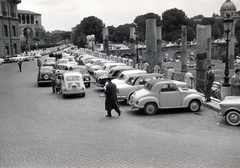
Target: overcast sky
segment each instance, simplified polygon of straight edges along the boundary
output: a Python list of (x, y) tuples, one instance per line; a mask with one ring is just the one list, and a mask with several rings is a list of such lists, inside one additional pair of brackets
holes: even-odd
[[(18, 10), (27, 10), (38, 13), (42, 14), (42, 24), (46, 30), (46, 31), (61, 30), (71, 31), (71, 28), (76, 26), (78, 24), (85, 18), (91, 16), (95, 16), (103, 21), (106, 26), (110, 26), (112, 25), (115, 27), (128, 23), (132, 23), (137, 16), (146, 14), (152, 12), (161, 16), (164, 11), (171, 9), (176, 8), (184, 11), (188, 18), (201, 14), (202, 14), (206, 17), (211, 17), (213, 13), (220, 14), (220, 9), (222, 5), (226, 0), (23, 0), (18, 6)], [(240, 9), (240, 0), (231, 0), (236, 6), (238, 12)]]

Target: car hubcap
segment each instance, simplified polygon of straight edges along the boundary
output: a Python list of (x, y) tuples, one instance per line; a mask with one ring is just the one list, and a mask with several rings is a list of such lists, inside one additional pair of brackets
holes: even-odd
[(233, 123), (238, 123), (240, 119), (239, 116), (234, 113), (232, 114), (230, 114), (228, 118), (229, 118), (229, 122), (230, 121)]
[(191, 109), (194, 111), (196, 111), (198, 108), (199, 107), (197, 102), (193, 102), (191, 105)]

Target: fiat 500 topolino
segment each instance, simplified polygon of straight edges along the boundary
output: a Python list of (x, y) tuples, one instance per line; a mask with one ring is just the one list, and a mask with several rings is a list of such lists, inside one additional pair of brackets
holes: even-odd
[(185, 88), (181, 88), (176, 85), (172, 80), (162, 79), (155, 79), (148, 81), (145, 86), (141, 89), (132, 94), (130, 98), (129, 104), (134, 108), (144, 109), (145, 114), (150, 115), (152, 115), (156, 113), (158, 109), (180, 108), (187, 108), (191, 111), (195, 112), (199, 111), (203, 102), (202, 100), (202, 96), (196, 90)]

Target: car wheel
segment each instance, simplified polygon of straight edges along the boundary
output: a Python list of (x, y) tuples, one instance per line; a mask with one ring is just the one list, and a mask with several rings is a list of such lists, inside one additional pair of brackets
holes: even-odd
[(190, 111), (195, 112), (199, 111), (201, 106), (199, 101), (197, 100), (192, 100), (189, 104), (188, 108)]
[(88, 82), (87, 87), (90, 87), (91, 84), (89, 83)]
[(234, 126), (236, 126), (240, 124), (240, 113), (236, 111), (230, 111), (226, 114), (225, 118), (228, 124)]
[(63, 94), (63, 98), (66, 98), (66, 96), (67, 95)]
[(85, 93), (84, 94), (83, 92), (82, 97), (85, 97)]
[(144, 110), (145, 114), (150, 115), (152, 115), (156, 114), (157, 110), (157, 105), (154, 103), (148, 103), (144, 106)]
[(38, 87), (42, 86), (40, 85), (42, 84), (38, 83)]

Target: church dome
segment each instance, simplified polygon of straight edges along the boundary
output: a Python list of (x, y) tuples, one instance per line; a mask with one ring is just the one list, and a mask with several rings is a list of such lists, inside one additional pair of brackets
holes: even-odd
[(234, 16), (236, 12), (236, 7), (234, 3), (229, 0), (225, 0), (227, 1), (223, 3), (220, 10), (222, 16), (225, 17), (226, 17), (226, 14), (230, 14), (230, 16)]

